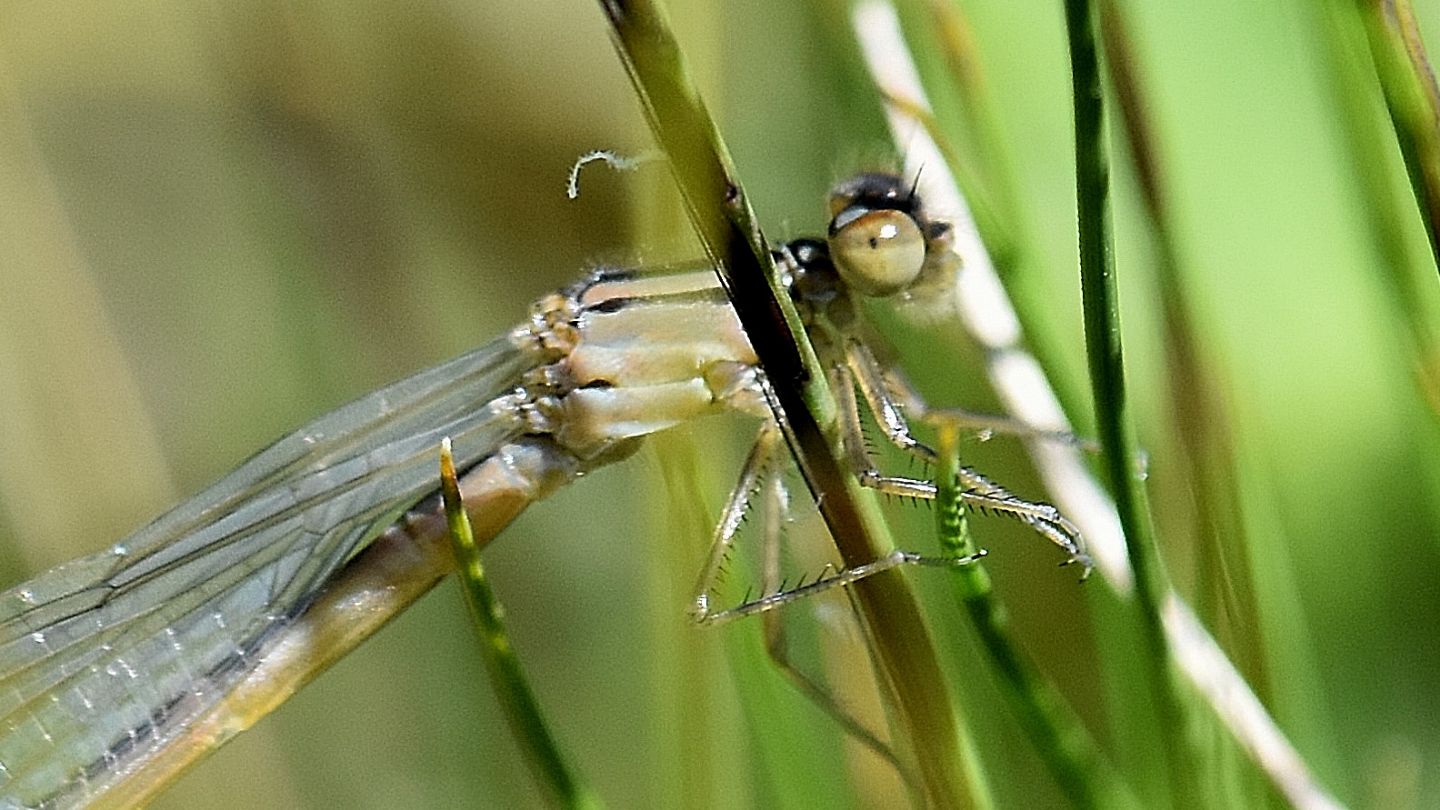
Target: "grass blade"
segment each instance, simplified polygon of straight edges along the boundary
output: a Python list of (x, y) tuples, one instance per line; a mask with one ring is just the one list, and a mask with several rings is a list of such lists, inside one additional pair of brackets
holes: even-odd
[[(643, 1), (601, 3), (612, 25), (615, 42), (639, 94), (656, 137), (668, 155), (692, 221), (727, 290), (773, 389), (772, 402), (807, 483), (819, 498), (819, 506), (845, 564), (851, 567), (877, 559), (894, 547), (874, 495), (861, 487), (844, 465), (835, 403), (792, 305), (777, 283), (764, 242), (714, 126), (687, 74), (677, 46), (657, 6)], [(851, 591), (867, 629), (885, 682), (892, 691), (892, 723), (901, 746), (908, 745), (924, 784), (924, 802), (936, 807), (961, 807), (987, 804), (965, 757), (956, 728), (956, 716), (919, 609), (901, 573), (893, 571), (858, 582)]]
[(579, 810), (599, 810), (603, 805), (576, 776), (549, 730), (504, 625), (503, 609), (486, 579), (476, 541), (461, 494), (448, 437), (442, 441), (440, 454), (441, 486), (452, 551), (465, 599), (480, 641), (485, 664), (514, 738), (539, 782), (557, 806)]
[(1440, 265), (1440, 96), (1409, 0), (1370, 0), (1360, 4), (1372, 55), (1397, 140), (1404, 158), (1415, 199), (1425, 225), (1433, 256)]
[[(998, 677), (1002, 691), (1029, 739), (1074, 806), (1081, 808), (1140, 807), (1137, 800), (1103, 756), (1094, 739), (1052, 683), (1047, 680), (1011, 636), (1007, 610), (995, 594), (990, 576), (980, 563), (950, 568), (951, 591), (971, 620)], [(940, 421), (938, 431), (936, 480), (937, 486), (936, 509), (937, 529), (943, 556), (957, 559), (977, 553), (970, 533), (958, 483), (960, 432), (956, 426)]]
[(1066, 0), (1065, 12), (1072, 67), (1080, 269), (1084, 326), (1098, 436), (1103, 456), (1103, 463), (1125, 535), (1128, 558), (1136, 581), (1136, 606), (1147, 646), (1148, 684), (1159, 718), (1165, 761), (1161, 768), (1169, 774), (1174, 801), (1200, 795), (1195, 765), (1198, 760), (1188, 743), (1193, 722), (1188, 705), (1177, 689), (1160, 612), (1160, 604), (1169, 589), (1154, 540), (1144, 488), (1132, 465), (1139, 452), (1129, 417), (1109, 209), (1109, 164), (1103, 124), (1104, 107), (1098, 58), (1096, 12), (1090, 0)]

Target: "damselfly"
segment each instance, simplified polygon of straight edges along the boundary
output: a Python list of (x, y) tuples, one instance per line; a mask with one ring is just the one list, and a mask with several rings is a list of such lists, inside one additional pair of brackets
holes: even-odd
[[(541, 468), (564, 478), (577, 468), (598, 462), (606, 453), (579, 459), (580, 451), (557, 453), (552, 441), (513, 436), (514, 431), (528, 429), (495, 417), (494, 412), (471, 408), (489, 400), (499, 388), (514, 389), (519, 374), (538, 361), (530, 350), (517, 349), (516, 343), (497, 344), (498, 349), (481, 350), (390, 391), (390, 408), (422, 401), (422, 415), (407, 423), (393, 411), (383, 416), (380, 394), (313, 425), (292, 437), (291, 448), (275, 448), (241, 469), (238, 473), (180, 507), (180, 511), (123, 543), (125, 551), (72, 565), (61, 574), (49, 574), (27, 588), (23, 585), (10, 593), (9, 614), (11, 618), (3, 675), (10, 676), (4, 686), (12, 732), (0, 758), (9, 767), (6, 787), (0, 787), (0, 796), (19, 796), (17, 784), (34, 791), (22, 797), (26, 802), (67, 791), (66, 796), (81, 796), (82, 791), (98, 788), (129, 763), (143, 759), (147, 749), (168, 739), (168, 729), (180, 724), (187, 713), (203, 711), (203, 702), (224, 691), (227, 677), (238, 676), (265, 654), (258, 653), (279, 630), (266, 636), (266, 627), (288, 627), (286, 613), (294, 613), (307, 598), (307, 591), (364, 541), (359, 525), (383, 521), (384, 514), (411, 506), (405, 501), (422, 497), (433, 486), (433, 456), (441, 434), (455, 435), (456, 447), (466, 450), (472, 462), (494, 443), (513, 437), (520, 453), (512, 455), (518, 464), (530, 457)], [(250, 608), (252, 621), (226, 620), (225, 628), (214, 622), (216, 612), (199, 607), (213, 593), (184, 587), (187, 583), (176, 566), (185, 546), (163, 544), (167, 540), (190, 538), (194, 545), (203, 545), (203, 536), (193, 532), (212, 532), (212, 540), (244, 518), (236, 506), (241, 493), (270, 493), (271, 506), (261, 506), (264, 499), (251, 500), (256, 512), (263, 513), (288, 500), (309, 496), (292, 486), (266, 490), (266, 484), (291, 474), (305, 477), (305, 469), (316, 475), (307, 478), (308, 484), (332, 485), (351, 471), (383, 460), (388, 465), (400, 457), (381, 457), (395, 450), (397, 441), (410, 440), (402, 455), (412, 466), (387, 467), (386, 470), (403, 471), (403, 477), (383, 476), (384, 491), (349, 491), (340, 500), (331, 500), (331, 510), (363, 506), (363, 515), (354, 516), (354, 535), (334, 535), (287, 556), (282, 545), (269, 545), (257, 534), (243, 552), (239, 541), (219, 544), (237, 554), (233, 561), (255, 561), (252, 551), (264, 557), (268, 552), (269, 571), (276, 572), (272, 580), (247, 579), (249, 564), (220, 569), (205, 588), (220, 588), (230, 576), (230, 585), (274, 592), (276, 602)], [(130, 618), (133, 628), (154, 620), (154, 626), (147, 630), (176, 631), (180, 621), (175, 618), (191, 608), (193, 639), (208, 632), (213, 645), (208, 664), (184, 657), (161, 678), (156, 672), (165, 668), (153, 662), (134, 662), (134, 654), (117, 651), (124, 638), (106, 638), (112, 650), (90, 644), (95, 640), (85, 634), (100, 629), (85, 619), (100, 613), (117, 622)], [(82, 669), (104, 681), (109, 678), (130, 679), (129, 668), (145, 679), (145, 690), (121, 689), (120, 696), (105, 695), (105, 689), (61, 687), (52, 677), (76, 675), (49, 666), (54, 659), (47, 657), (40, 663), (33, 657), (36, 651), (56, 651), (73, 641), (63, 655), (82, 668), (94, 664), (96, 670)], [(693, 288), (690, 294), (702, 299), (695, 307), (714, 318), (722, 309), (707, 268), (671, 272), (668, 279)], [(22, 760), (30, 754), (29, 744), (50, 737), (63, 752), (47, 773), (25, 770)], [(314, 114), (313, 97), (287, 97), (296, 109), (266, 110), (266, 126)], [(327, 431), (328, 437), (342, 443), (351, 437), (350, 449), (329, 454), (325, 447), (305, 443), (304, 436)], [(152, 555), (148, 568), (131, 568), (145, 555), (148, 538), (169, 551), (170, 561), (162, 564)], [(297, 513), (288, 528), (319, 528), (337, 517)], [(792, 267), (810, 267), (806, 252), (814, 251), (815, 245), (798, 244), (785, 259)], [(540, 402), (520, 402), (515, 409), (500, 409), (511, 417), (518, 413), (541, 416)], [(634, 309), (659, 307), (622, 307), (613, 320), (635, 330)], [(208, 269), (207, 285), (222, 285), (227, 281), (225, 263)], [(602, 402), (617, 400), (600, 385), (580, 389), (579, 401), (594, 392)], [(65, 472), (84, 491), (88, 469), (78, 466)], [(165, 696), (162, 682), (183, 686), (187, 697), (177, 703), (174, 695)], [(124, 589), (125, 594), (106, 597), (90, 587), (105, 578), (105, 587)], [(422, 399), (427, 385), (448, 391), (451, 399)], [(269, 536), (287, 536), (282, 520), (274, 519), (265, 529)], [(612, 278), (611, 284), (635, 285), (648, 293), (648, 281)], [(720, 353), (734, 353), (740, 346), (732, 336), (722, 342)], [(158, 600), (157, 594), (177, 593), (193, 602)], [(36, 125), (36, 132), (53, 138), (58, 127)], [(118, 243), (128, 238), (124, 233), (103, 233), (95, 238), (113, 238)], [(362, 421), (374, 430), (362, 438), (354, 430)], [(340, 440), (325, 425), (336, 425), (349, 431)], [(82, 748), (66, 748), (58, 740), (67, 735)], [(562, 420), (563, 425), (595, 425), (585, 419)], [(742, 401), (744, 392), (754, 392), (745, 385), (738, 386), (734, 401)], [(765, 419), (765, 412), (750, 402), (749, 412)], [(344, 143), (327, 144), (336, 154), (344, 154)], [(101, 537), (78, 541), (97, 549)], [(673, 413), (649, 426), (656, 427), (678, 417)], [(184, 150), (176, 154), (176, 166), (184, 169)], [(639, 334), (648, 334), (648, 320), (638, 322)], [(450, 378), (459, 368), (472, 370), (470, 375)], [(156, 186), (163, 187), (168, 174), (157, 173)], [(675, 323), (674, 317), (658, 317), (657, 324)], [(255, 386), (249, 379), (237, 379), (233, 385)], [(288, 467), (280, 463), (294, 450), (294, 459)], [(36, 272), (49, 272), (45, 264), (33, 265)], [(225, 222), (226, 212), (216, 212), (216, 221)], [(685, 607), (683, 601), (671, 602), (676, 611)], [(108, 630), (121, 637), (120, 623)], [(513, 307), (486, 307), (511, 313)], [(204, 695), (192, 695), (202, 682)], [(140, 641), (141, 630), (127, 640)], [(243, 601), (239, 591), (233, 591), (233, 599)], [(36, 661), (21, 673), (15, 669)], [(216, 568), (206, 568), (206, 575), (215, 574)], [(278, 584), (289, 574), (288, 585)], [(383, 689), (403, 689), (399, 686), (382, 686)], [(745, 368), (734, 369), (743, 378)], [(157, 121), (165, 121), (163, 115), (154, 115)]]
[[(435, 447), (448, 436), (475, 504), (508, 498), (512, 511), (633, 450), (639, 438), (710, 413), (735, 409), (760, 419), (761, 433), (724, 516), (692, 609), (700, 621), (722, 620), (784, 604), (802, 594), (786, 590), (727, 607), (710, 604), (711, 584), (758, 479), (776, 466), (782, 446), (765, 398), (766, 380), (710, 267), (690, 266), (655, 272), (600, 267), (575, 285), (537, 301), (525, 323), (482, 348), (375, 392), (288, 435), (212, 486), (105, 552), (63, 566), (0, 595), (0, 793), (16, 806), (65, 806), (99, 797), (159, 761), (279, 647), (331, 581), (381, 532), (392, 540), (428, 542), (441, 530), (436, 505)], [(951, 294), (956, 267), (946, 223), (931, 221), (903, 178), (874, 173), (840, 184), (832, 195), (829, 239), (792, 241), (777, 252), (777, 263), (840, 394), (853, 470), (867, 486), (906, 497), (933, 497), (934, 487), (924, 480), (886, 476), (875, 470), (861, 438), (861, 401), (894, 444), (923, 460), (930, 452), (911, 437), (904, 411), (923, 412), (924, 405), (897, 372), (882, 367), (862, 337), (860, 297), (885, 298), (911, 306), (933, 305)], [(963, 472), (964, 498), (982, 509), (1015, 516), (1064, 549), (1071, 562), (1086, 559), (1079, 535), (1051, 506), (1018, 499), (976, 471)], [(870, 566), (829, 572), (804, 592), (828, 589), (917, 558), (899, 552)], [(500, 522), (478, 505), (479, 517), (496, 531)]]

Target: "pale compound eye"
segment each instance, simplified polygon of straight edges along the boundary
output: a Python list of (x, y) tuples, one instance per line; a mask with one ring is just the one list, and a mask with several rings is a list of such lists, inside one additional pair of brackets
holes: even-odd
[(902, 211), (886, 209), (849, 209), (840, 213), (831, 224), (829, 239), (831, 257), (843, 280), (854, 290), (868, 296), (883, 297), (900, 292), (913, 283), (921, 271), (926, 257), (926, 244), (924, 236), (914, 219)]

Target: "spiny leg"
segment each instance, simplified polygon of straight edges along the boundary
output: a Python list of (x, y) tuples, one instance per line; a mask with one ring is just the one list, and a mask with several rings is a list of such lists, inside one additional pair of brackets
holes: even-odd
[[(833, 366), (833, 385), (838, 397), (847, 456), (860, 483), (883, 494), (933, 501), (937, 489), (932, 481), (880, 474), (864, 445), (863, 428), (856, 393), (858, 389), (890, 441), (899, 448), (927, 461), (933, 460), (934, 452), (913, 438), (903, 410), (887, 389), (878, 362), (863, 344), (853, 341), (847, 344), (846, 364)], [(1052, 505), (1021, 499), (972, 468), (962, 466), (959, 472), (962, 486), (961, 497), (967, 504), (982, 511), (1009, 516), (1020, 520), (1068, 553), (1066, 564), (1081, 564), (1088, 573), (1092, 565), (1079, 530)]]
[(975, 554), (962, 557), (932, 557), (901, 550), (895, 550), (872, 562), (837, 571), (832, 566), (825, 569), (834, 573), (821, 575), (817, 580), (747, 601), (728, 609), (697, 616), (697, 621), (707, 624), (723, 623), (742, 617), (766, 612), (838, 588), (844, 587), (876, 574), (904, 565), (911, 564), (936, 567), (954, 567), (970, 564), (986, 556), (988, 552), (983, 549)]
[[(982, 413), (954, 407), (936, 408), (930, 406), (900, 368), (882, 364), (867, 344), (852, 340), (847, 347), (847, 362), (864, 396), (894, 444), (927, 462), (933, 461), (933, 452), (912, 439), (906, 422), (910, 419), (936, 424), (943, 422), (974, 432), (984, 441), (997, 434), (1023, 439), (1041, 440), (1092, 454), (1101, 453), (1099, 442), (1064, 429), (1039, 427), (1021, 420), (1001, 415)], [(1143, 479), (1148, 475), (1149, 455), (1142, 449), (1137, 451), (1133, 460), (1135, 474)], [(892, 420), (897, 420), (905, 438), (894, 438)], [(878, 407), (882, 399), (886, 405)]]
[(729, 610), (712, 611), (710, 602), (713, 590), (718, 586), (737, 535), (749, 510), (750, 500), (757, 491), (767, 471), (774, 463), (781, 439), (779, 428), (774, 422), (767, 421), (762, 424), (755, 441), (742, 467), (740, 476), (728, 499), (715, 530), (706, 563), (699, 576), (690, 610), (691, 619), (701, 624), (717, 623), (728, 618)]
[[(789, 657), (788, 641), (782, 622), (782, 614), (767, 610), (761, 617), (766, 654), (779, 672), (808, 700), (832, 719), (847, 734), (893, 767), (907, 784), (914, 785), (913, 774), (909, 773), (889, 745), (882, 740), (820, 683), (799, 668)], [(783, 592), (784, 587), (781, 578), (781, 543), (788, 510), (786, 489), (780, 476), (774, 475), (763, 484), (763, 535), (761, 593)]]
[(712, 594), (724, 572), (726, 563), (753, 497), (767, 476), (772, 475), (782, 443), (778, 426), (773, 422), (764, 422), (716, 528), (707, 562), (699, 577), (689, 615), (699, 624), (720, 624), (742, 617), (765, 612), (799, 600), (851, 584), (867, 577), (907, 564), (949, 567), (968, 564), (984, 556), (986, 552), (959, 558), (929, 557), (897, 549), (874, 561), (838, 571), (829, 566), (811, 583), (797, 582), (792, 588), (784, 584), (762, 588), (760, 597), (746, 600), (730, 608), (715, 610), (711, 604)]
[[(699, 624), (717, 624), (762, 612), (766, 654), (798, 691), (833, 719), (848, 734), (894, 767), (904, 781), (914, 785), (914, 779), (891, 749), (833, 697), (822, 685), (802, 671), (790, 661), (783, 629), (774, 608), (853, 583), (868, 576), (909, 563), (948, 567), (967, 564), (985, 556), (985, 551), (959, 558), (932, 558), (897, 550), (868, 564), (838, 571), (828, 563), (816, 580), (790, 588), (780, 578), (780, 546), (786, 509), (784, 483), (775, 469), (782, 444), (779, 426), (768, 420), (761, 427), (716, 528), (705, 567), (700, 574), (690, 612), (693, 619)], [(762, 491), (765, 495), (761, 597), (718, 612), (711, 608), (712, 591), (717, 586), (753, 498)]]
[[(855, 582), (873, 574), (907, 563), (950, 566), (964, 564), (984, 556), (984, 552), (962, 558), (927, 558), (898, 550), (873, 563), (839, 571), (828, 565), (815, 581), (787, 589), (780, 577), (780, 545), (786, 508), (784, 483), (775, 469), (782, 440), (775, 422), (764, 422), (742, 468), (741, 475), (725, 506), (692, 602), (691, 617), (699, 624), (717, 624), (757, 613), (764, 613), (765, 651), (780, 672), (808, 699), (833, 719), (848, 734), (890, 764), (908, 784), (915, 781), (891, 749), (833, 697), (825, 688), (790, 662), (783, 631), (773, 608)], [(718, 583), (752, 500), (763, 489), (765, 496), (764, 542), (761, 583), (762, 597), (724, 610), (711, 610), (711, 594)]]
[(907, 416), (919, 420), (942, 419), (961, 428), (973, 430), (988, 438), (991, 433), (1025, 438), (1043, 439), (1090, 452), (1099, 452), (1098, 444), (1065, 430), (1044, 429), (1006, 416), (979, 413), (957, 408), (932, 409), (900, 369), (884, 366), (866, 343), (849, 339), (845, 346), (846, 365), (863, 397), (889, 440), (898, 447), (928, 462), (934, 460), (934, 451), (916, 441), (911, 433)]

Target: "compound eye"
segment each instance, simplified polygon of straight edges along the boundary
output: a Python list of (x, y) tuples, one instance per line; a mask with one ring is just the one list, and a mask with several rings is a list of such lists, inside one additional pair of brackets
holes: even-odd
[(902, 291), (915, 281), (923, 266), (926, 256), (925, 238), (915, 220), (904, 212), (886, 209), (856, 210), (849, 218), (844, 211), (832, 222), (829, 239), (831, 257), (844, 281), (859, 293), (874, 297), (885, 297)]

